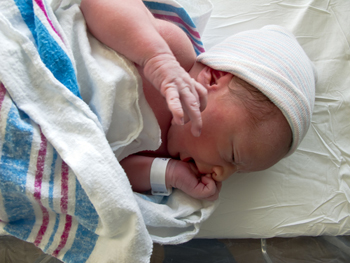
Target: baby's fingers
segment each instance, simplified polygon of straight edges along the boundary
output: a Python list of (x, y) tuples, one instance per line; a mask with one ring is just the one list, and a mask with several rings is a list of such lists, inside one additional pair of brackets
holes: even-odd
[(210, 201), (214, 201), (218, 199), (222, 184), (221, 182), (215, 182), (211, 177), (211, 175), (201, 176), (201, 181), (205, 186), (205, 187), (209, 189), (210, 195), (203, 199)]
[(195, 81), (195, 86), (199, 99), (200, 107), (200, 111), (202, 111), (206, 108), (207, 102), (207, 89), (203, 87), (200, 83), (196, 82)]
[[(164, 92), (165, 97), (169, 108), (173, 116), (173, 123), (180, 125), (182, 125), (189, 120), (191, 120), (191, 131), (193, 135), (197, 137), (201, 134), (202, 122), (200, 106), (199, 96), (195, 87), (193, 87), (197, 84), (193, 81), (191, 81), (192, 87), (185, 84), (176, 88), (175, 86), (168, 87)], [(201, 96), (204, 96), (204, 104), (206, 104), (206, 95), (205, 91), (201, 91)]]
[(181, 89), (180, 96), (183, 108), (185, 112), (185, 113), (191, 121), (191, 131), (193, 135), (197, 137), (200, 136), (201, 132), (202, 124), (202, 120), (200, 107), (201, 107), (197, 93), (192, 91), (188, 88), (186, 88), (182, 90)]
[(180, 99), (180, 96), (177, 89), (174, 87), (169, 87), (165, 92), (165, 96), (167, 103), (169, 109), (172, 114), (173, 118), (173, 123), (177, 124), (178, 125), (182, 125), (185, 123), (184, 118), (184, 113)]

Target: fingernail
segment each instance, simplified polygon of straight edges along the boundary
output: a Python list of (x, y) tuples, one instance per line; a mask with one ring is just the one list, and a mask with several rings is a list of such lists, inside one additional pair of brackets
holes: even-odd
[(199, 137), (201, 134), (201, 129), (199, 129), (197, 135), (198, 133), (197, 137)]
[(181, 118), (180, 120), (180, 124), (183, 125), (184, 125), (184, 118)]

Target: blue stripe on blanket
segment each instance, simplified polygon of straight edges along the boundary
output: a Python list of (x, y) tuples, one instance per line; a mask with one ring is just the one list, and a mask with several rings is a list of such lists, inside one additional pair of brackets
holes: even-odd
[(53, 150), (53, 156), (51, 166), (50, 176), (49, 187), (49, 198), (48, 203), (51, 210), (56, 212), (57, 214), (57, 211), (55, 211), (53, 201), (54, 187), (55, 173), (56, 163), (58, 158), (58, 154), (56, 150), (54, 148)]
[(94, 248), (95, 245), (98, 238), (97, 234), (93, 233), (79, 224), (78, 227), (74, 241), (70, 250), (66, 252), (63, 258), (64, 263), (65, 262), (78, 263), (82, 263), (86, 262)]
[(46, 245), (44, 249), (44, 252), (46, 252), (53, 242), (54, 240), (55, 235), (58, 229), (59, 223), (59, 214), (56, 214), (55, 223), (50, 237), (49, 240)]
[(76, 180), (76, 197), (75, 212), (75, 216), (79, 222), (78, 228), (75, 234), (74, 242), (63, 258), (64, 262), (72, 262), (76, 263), (85, 262), (89, 257), (95, 246), (96, 242), (98, 238), (98, 235), (94, 233), (98, 225), (98, 221), (99, 217), (95, 209), (78, 180)]
[(179, 26), (189, 37), (190, 35), (191, 40), (193, 41), (200, 46), (204, 45), (203, 44), (202, 41), (197, 39), (191, 35), (191, 34), (184, 26), (180, 25)]
[(192, 20), (184, 8), (180, 7), (176, 7), (168, 4), (154, 2), (144, 1), (143, 2), (148, 9), (159, 10), (169, 12), (173, 12), (180, 16), (184, 22), (194, 28), (196, 28), (196, 27)]
[(30, 30), (37, 45), (39, 56), (40, 54), (41, 59), (47, 68), (51, 71), (55, 78), (71, 91), (72, 93), (81, 98), (75, 71), (71, 62), (71, 61), (67, 55), (34, 13), (32, 1), (24, 0), (14, 0), (25, 22)]
[(76, 198), (75, 211), (75, 215), (80, 224), (84, 225), (86, 227), (91, 231), (94, 232), (96, 229), (98, 225), (98, 221), (99, 217), (93, 205), (90, 201), (84, 190), (78, 180), (76, 180)]
[(8, 115), (5, 138), (3, 142), (1, 162), (0, 163), (0, 188), (3, 199), (5, 209), (9, 222), (4, 228), (8, 233), (22, 239), (26, 240), (30, 234), (35, 222), (35, 213), (30, 201), (26, 195), (26, 183), (27, 173), (29, 166), (33, 133), (33, 129), (30, 123), (29, 117), (23, 112), (17, 109), (18, 108), (13, 103)]
[(156, 17), (167, 20), (179, 26), (186, 34), (192, 42), (196, 55), (198, 55), (204, 52), (204, 47), (202, 42), (200, 38), (199, 32), (197, 31), (196, 26), (191, 18), (184, 8), (180, 7), (176, 7), (169, 4), (155, 2), (149, 1), (142, 1), (145, 5), (150, 11)]

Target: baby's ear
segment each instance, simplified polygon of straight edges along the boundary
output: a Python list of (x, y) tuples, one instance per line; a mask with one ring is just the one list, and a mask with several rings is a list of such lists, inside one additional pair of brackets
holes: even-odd
[(210, 82), (210, 87), (213, 88), (217, 87), (217, 85), (218, 85), (221, 78), (228, 74), (229, 74), (229, 73), (222, 71), (217, 70), (210, 68), (211, 79)]

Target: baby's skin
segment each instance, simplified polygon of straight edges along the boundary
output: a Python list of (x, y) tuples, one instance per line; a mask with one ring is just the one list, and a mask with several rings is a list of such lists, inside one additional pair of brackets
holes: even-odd
[[(128, 58), (143, 69), (144, 76), (163, 96), (166, 99), (169, 109), (173, 116), (174, 123), (179, 125), (184, 124), (184, 120), (187, 116), (192, 122), (192, 131), (195, 136), (199, 136), (202, 124), (200, 111), (205, 108), (206, 102), (206, 91), (204, 87), (193, 80), (179, 63), (173, 53), (171, 48), (164, 37), (164, 35), (172, 41), (176, 42), (177, 32), (167, 32), (161, 20), (155, 19), (144, 5), (141, 0), (121, 1), (123, 0), (83, 0), (81, 3), (81, 9), (86, 20), (90, 32), (98, 39), (105, 44)], [(192, 66), (196, 57), (191, 56)], [(182, 46), (180, 42), (179, 47)]]
[[(128, 58), (135, 63), (143, 81), (143, 87), (146, 98), (154, 113), (160, 126), (162, 143), (158, 150), (151, 152), (143, 152), (127, 157), (120, 162), (128, 177), (134, 191), (141, 192), (150, 190), (150, 167), (155, 157), (171, 157), (166, 170), (166, 186), (180, 189), (194, 198), (209, 200), (214, 200), (218, 198), (222, 182), (235, 172), (247, 172), (265, 169), (276, 163), (288, 153), (291, 137), (291, 132), (288, 124), (281, 112), (277, 109), (267, 121), (258, 125), (253, 125), (248, 111), (242, 102), (232, 96), (228, 87), (232, 78), (231, 74), (214, 70), (196, 61), (196, 56), (190, 41), (180, 28), (166, 21), (155, 19), (140, 0), (82, 0), (81, 8), (90, 31), (100, 41)], [(233, 89), (245, 89), (237, 84)]]

